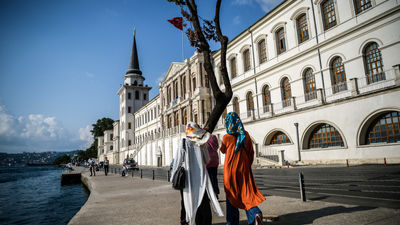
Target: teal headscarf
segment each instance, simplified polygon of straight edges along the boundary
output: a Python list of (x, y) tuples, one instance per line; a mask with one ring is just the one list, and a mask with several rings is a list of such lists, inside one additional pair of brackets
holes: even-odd
[(237, 137), (236, 146), (234, 153), (238, 152), (246, 143), (246, 133), (242, 123), (237, 113), (235, 112), (230, 112), (226, 115), (225, 119), (226, 131), (229, 134), (234, 135)]

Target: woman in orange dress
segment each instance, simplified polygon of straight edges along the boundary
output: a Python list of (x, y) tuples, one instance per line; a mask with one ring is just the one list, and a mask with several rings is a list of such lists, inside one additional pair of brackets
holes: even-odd
[(225, 159), (223, 175), (224, 181), (224, 187), (226, 194), (226, 217), (228, 225), (239, 225), (239, 208), (246, 210), (247, 219), (249, 224), (262, 224), (262, 212), (257, 206), (265, 200), (265, 198), (258, 189), (254, 180), (251, 168), (254, 157), (254, 152), (249, 134), (245, 131), (242, 123), (236, 112), (229, 112), (225, 118), (226, 130), (227, 134), (223, 136), (222, 143), (220, 150), (222, 153), (226, 154)]

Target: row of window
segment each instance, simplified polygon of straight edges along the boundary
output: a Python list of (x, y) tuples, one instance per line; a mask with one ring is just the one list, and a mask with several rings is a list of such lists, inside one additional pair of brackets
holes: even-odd
[(139, 127), (142, 125), (147, 123), (155, 119), (159, 116), (160, 112), (160, 107), (159, 105), (152, 108), (146, 112), (136, 118), (136, 126)]
[[(321, 7), (322, 19), (324, 30), (327, 30), (337, 25), (337, 21), (335, 8), (335, 4), (334, 0), (326, 0), (321, 2), (320, 7)], [(310, 39), (309, 30), (309, 26), (306, 12), (303, 12), (295, 18), (295, 23), (298, 43), (300, 44)], [(285, 52), (287, 48), (286, 33), (284, 25), (279, 26), (274, 33), (276, 42), (276, 51), (277, 55), (281, 54)], [(258, 59), (259, 65), (267, 61), (266, 41), (265, 37), (256, 44), (258, 52)], [(371, 7), (372, 7), (371, 0), (354, 0), (354, 4), (355, 8), (357, 14)], [(242, 52), (242, 60), (244, 71), (242, 72), (246, 72), (251, 69), (250, 58), (250, 52), (249, 47)], [(230, 71), (231, 80), (237, 76), (237, 66), (236, 57), (229, 57)], [(221, 85), (223, 82), (221, 73), (219, 81)], [(220, 66), (218, 66), (219, 72), (220, 70)]]
[[(140, 93), (137, 89), (136, 91), (134, 91), (135, 96), (135, 100), (141, 100), (140, 97)], [(132, 94), (131, 92), (127, 92), (127, 99), (130, 100), (132, 99)], [(147, 97), (148, 97), (146, 93), (143, 93), (143, 96), (142, 100), (148, 100)], [(125, 98), (125, 97), (124, 93), (121, 97), (121, 102), (123, 102)]]
[[(400, 142), (400, 133), (399, 129), (400, 125), (400, 113), (397, 111), (390, 111), (382, 114), (372, 121), (367, 130), (365, 137), (361, 137), (365, 139), (361, 143), (366, 145), (380, 143), (393, 143)], [(343, 147), (344, 143), (343, 138), (335, 127), (327, 123), (323, 123), (315, 127), (311, 133), (307, 141), (305, 149), (321, 148), (338, 147)], [(276, 131), (270, 141), (265, 145), (276, 145), (280, 144), (291, 143), (290, 139), (285, 133), (281, 131)]]
[[(381, 53), (378, 44), (375, 42), (369, 42), (365, 47), (363, 51), (363, 55), (366, 78), (368, 84), (380, 81), (386, 79), (383, 66)], [(333, 94), (347, 90), (347, 80), (344, 65), (341, 57), (337, 56), (330, 61), (330, 70), (332, 90)], [(305, 101), (308, 101), (317, 98), (315, 77), (314, 72), (311, 68), (306, 68), (302, 75), (304, 91)], [(280, 86), (282, 103), (284, 107), (292, 105), (290, 99), (292, 96), (291, 85), (288, 78), (284, 77), (281, 81)], [(264, 112), (267, 112), (271, 103), (270, 87), (266, 84), (262, 89)], [(246, 94), (247, 108), (248, 112), (254, 110), (253, 95), (251, 91)], [(239, 101), (238, 97), (234, 97), (232, 101), (233, 107), (233, 111), (237, 112), (240, 116)]]

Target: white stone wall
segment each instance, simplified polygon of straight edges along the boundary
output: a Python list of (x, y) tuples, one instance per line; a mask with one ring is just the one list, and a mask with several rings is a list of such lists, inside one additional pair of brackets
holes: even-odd
[[(382, 112), (391, 111), (400, 111), (400, 77), (399, 66), (400, 39), (399, 2), (395, 0), (372, 0), (373, 7), (355, 15), (353, 1), (334, 1), (337, 25), (327, 30), (323, 28), (320, 1), (300, 1), (291, 0), (283, 2), (275, 11), (269, 13), (229, 42), (227, 54), (227, 67), (231, 78), (230, 59), (236, 57), (237, 73), (236, 78), (231, 79), (234, 97), (239, 99), (240, 114), (246, 130), (250, 133), (256, 152), (271, 152), (277, 155), (278, 150), (284, 150), (284, 159), (292, 162), (298, 160), (298, 147), (303, 162), (318, 163), (343, 163), (346, 159), (373, 162), (386, 158), (393, 161), (400, 158), (400, 143), (367, 145), (363, 145), (359, 142), (363, 137), (363, 130), (375, 116)], [(157, 154), (161, 154), (163, 166), (168, 166), (177, 148), (179, 140), (185, 133), (178, 133), (142, 142), (136, 158), (140, 165), (157, 166)], [(315, 125), (327, 123), (339, 131), (344, 142), (344, 146), (319, 149), (307, 149), (307, 139)], [(367, 85), (363, 54), (363, 48), (370, 42), (376, 42), (381, 52), (386, 80)], [(332, 91), (331, 61), (337, 56), (341, 57), (346, 75), (347, 90), (336, 93)], [(314, 74), (317, 91), (317, 99), (306, 101), (303, 80), (303, 72), (310, 67)], [(309, 35), (309, 40), (299, 44), (295, 19), (302, 13), (306, 13)], [(137, 138), (161, 127), (161, 119), (158, 113), (156, 119), (142, 123), (134, 129)], [(166, 97), (166, 88), (161, 83), (160, 88), (161, 93), (159, 98), (140, 108), (135, 114), (135, 118), (141, 118), (148, 110), (161, 104)], [(290, 81), (292, 98), (290, 107), (284, 107), (282, 101), (281, 80), (286, 77)], [(277, 131), (284, 132), (289, 138), (291, 143), (278, 145), (267, 145), (266, 140)], [(278, 55), (275, 32), (281, 27), (285, 28), (286, 51)], [(272, 105), (269, 112), (264, 112), (262, 91), (265, 84), (269, 86)], [(186, 79), (190, 79), (185, 89), (192, 91), (192, 74), (196, 75), (197, 85), (202, 80), (198, 77), (200, 68), (192, 64), (191, 74), (185, 73)], [(263, 38), (266, 42), (267, 61), (259, 63), (258, 42)], [(254, 113), (248, 118), (246, 97), (249, 92), (253, 94)], [(244, 72), (242, 53), (249, 49), (251, 69)], [(215, 131), (220, 141), (225, 133), (222, 119)], [(213, 55), (215, 70), (220, 63), (220, 53), (216, 51)], [(167, 74), (180, 75), (181, 66), (174, 72), (171, 68)], [(299, 140), (297, 140), (296, 129), (294, 123), (298, 123)], [(233, 111), (232, 101), (227, 107), (227, 111)], [(224, 155), (220, 153), (220, 163), (224, 162)], [(166, 77), (163, 81), (166, 85), (170, 78)], [(216, 76), (218, 83), (220, 78), (218, 70)], [(189, 121), (192, 112), (187, 115)], [(122, 116), (120, 121), (127, 121)], [(301, 142), (299, 147), (297, 141)]]

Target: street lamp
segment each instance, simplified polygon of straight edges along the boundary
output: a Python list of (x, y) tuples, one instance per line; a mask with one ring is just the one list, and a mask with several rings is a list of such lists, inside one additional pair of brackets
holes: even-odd
[(301, 161), (301, 154), (300, 149), (299, 138), (298, 123), (296, 123), (298, 122), (294, 123), (294, 125), (296, 128), (297, 143), (298, 155), (298, 161)]

